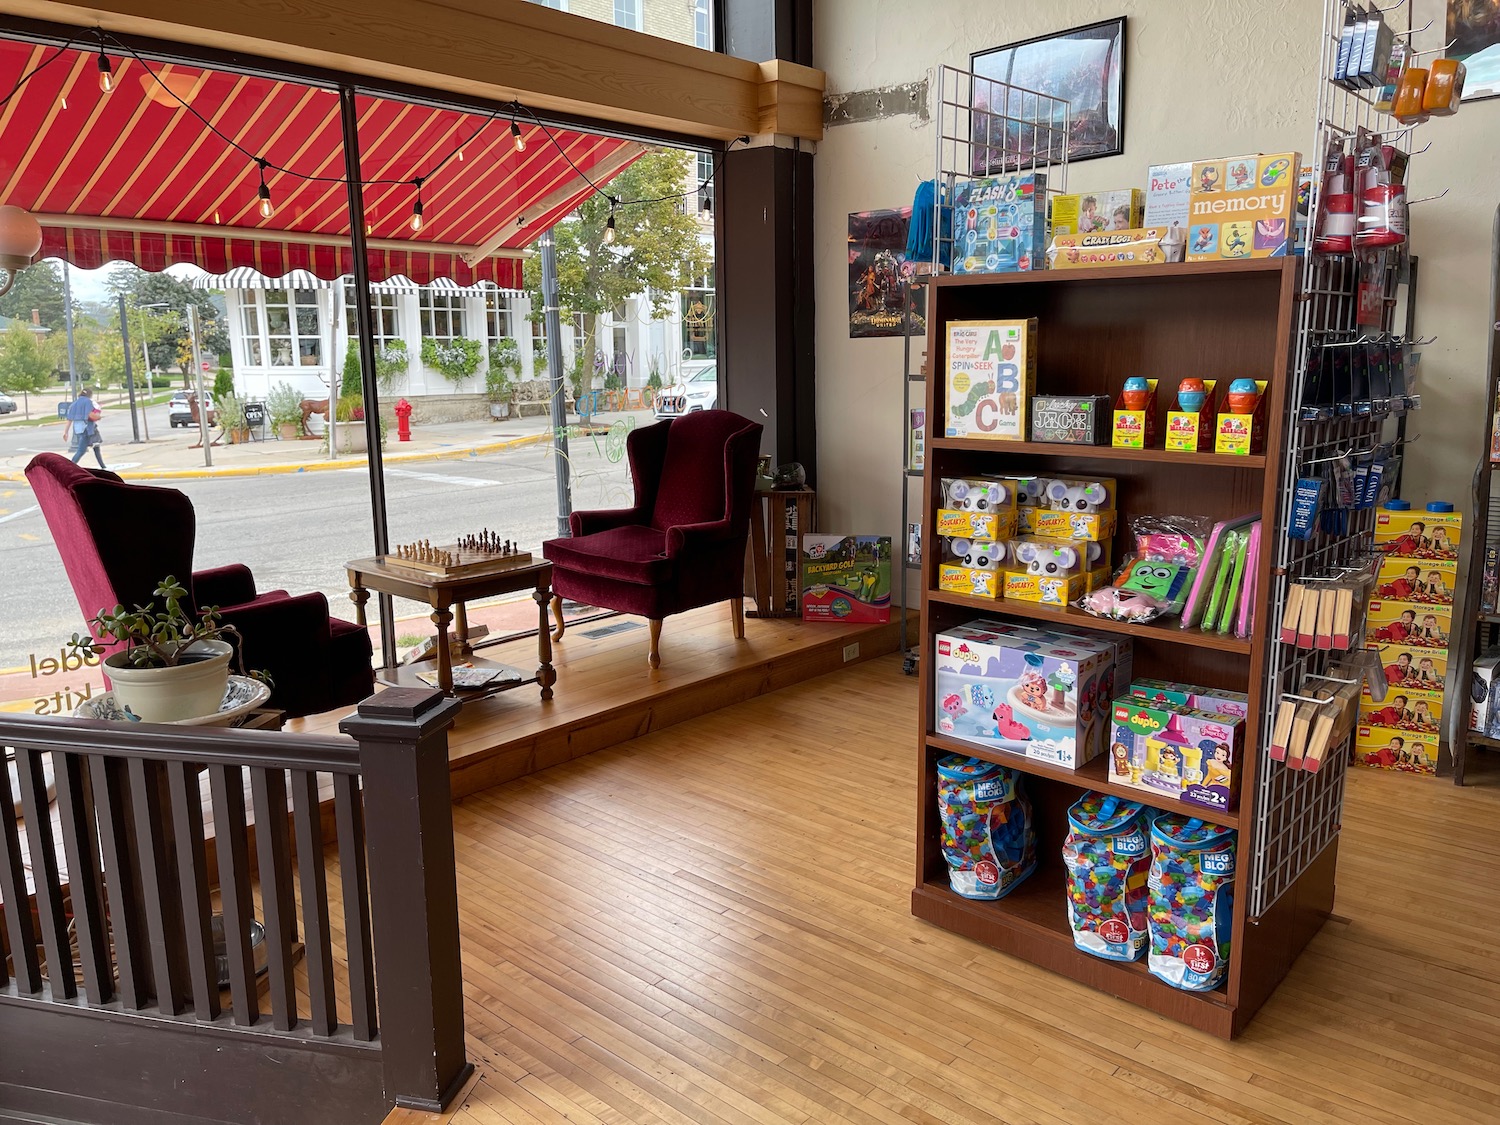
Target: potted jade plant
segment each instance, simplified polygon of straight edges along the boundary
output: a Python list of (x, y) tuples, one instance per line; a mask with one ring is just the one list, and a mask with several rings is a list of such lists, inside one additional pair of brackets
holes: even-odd
[[(122, 605), (99, 613), (90, 623), (93, 636), (72, 635), (68, 646), (84, 656), (103, 657), (103, 671), (109, 678), (117, 705), (145, 722), (172, 722), (215, 714), (220, 709), (228, 684), (230, 659), (238, 654), (230, 640), (239, 640), (238, 630), (220, 620), (218, 607), (204, 606), (196, 614), (184, 605), (188, 591), (171, 575), (156, 585), (155, 601), (128, 610)], [(101, 640), (125, 645), (105, 657)], [(265, 674), (251, 673), (264, 682)]]

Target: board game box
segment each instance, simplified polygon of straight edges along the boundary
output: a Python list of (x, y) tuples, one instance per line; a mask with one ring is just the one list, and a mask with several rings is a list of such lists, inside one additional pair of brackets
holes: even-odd
[(892, 541), (890, 537), (849, 535), (805, 534), (802, 538), (801, 565), (802, 616), (804, 620), (864, 622), (889, 622), (891, 614)]
[(1035, 389), (1037, 319), (1000, 321), (954, 321), (949, 323), (945, 362), (946, 399), (944, 436), (949, 437), (978, 437), (1022, 441), (1026, 440), (1028, 404)]
[(1187, 262), (1286, 256), (1291, 253), (1300, 156), (1296, 151), (1193, 162), (1189, 195), (1189, 222), (1186, 258)]
[(1043, 173), (1019, 173), (957, 182), (953, 192), (953, 238), (952, 269), (955, 274), (1028, 271), (1042, 268), (1047, 223), (1046, 178)]

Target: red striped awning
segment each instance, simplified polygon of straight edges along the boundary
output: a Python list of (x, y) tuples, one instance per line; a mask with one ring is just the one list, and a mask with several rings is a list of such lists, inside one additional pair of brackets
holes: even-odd
[[(122, 260), (152, 271), (187, 262), (216, 274), (246, 266), (274, 276), (303, 268), (326, 280), (353, 272), (338, 95), (334, 91), (257, 77), (142, 61), (113, 52), (114, 90), (100, 92), (96, 50), (65, 50), (52, 62), (56, 48), (0, 39), (0, 90), (10, 90), (25, 74), (45, 63), (0, 110), (0, 202), (32, 211), (43, 226), (42, 257), (60, 257), (85, 270)], [(486, 280), (511, 289), (521, 287), (520, 252), (592, 192), (583, 175), (600, 184), (615, 176), (644, 150), (632, 142), (566, 130), (523, 125), (526, 151), (515, 152), (507, 120), (362, 95), (357, 101), (371, 279), (404, 276), (423, 284), (444, 276), (464, 286)], [(289, 172), (265, 171), (275, 211), (266, 219), (258, 211), (256, 164), (225, 138)], [(410, 230), (416, 176), (424, 176), (422, 230)], [(433, 169), (462, 143), (462, 156)]]

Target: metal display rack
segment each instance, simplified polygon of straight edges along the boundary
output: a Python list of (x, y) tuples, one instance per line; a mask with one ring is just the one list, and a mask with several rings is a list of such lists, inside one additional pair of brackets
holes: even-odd
[[(908, 549), (908, 525), (912, 522), (911, 481), (921, 481), (923, 473), (910, 467), (908, 457), (912, 388), (931, 373), (927, 362), (914, 363), (915, 340), (925, 341), (925, 331), (917, 331), (913, 312), (917, 301), (927, 308), (927, 277), (947, 272), (954, 245), (951, 224), (945, 237), (943, 219), (956, 182), (983, 175), (1040, 173), (1046, 176), (1049, 195), (1066, 191), (1070, 126), (1070, 103), (1063, 99), (949, 66), (939, 66), (936, 73), (933, 233), (933, 251), (926, 274), (913, 277), (904, 288), (903, 333), (902, 484), (900, 597), (900, 648), (906, 673), (916, 672), (920, 650), (910, 643), (908, 573), (921, 568), (920, 560), (913, 560)], [(923, 527), (920, 546), (925, 554), (929, 536)]]
[[(1500, 208), (1496, 211), (1492, 241), (1490, 328), (1482, 451), (1473, 477), (1472, 500), (1473, 526), (1468, 538), (1470, 545), (1465, 578), (1459, 601), (1455, 606), (1452, 640), (1456, 659), (1450, 661), (1449, 697), (1454, 701), (1445, 715), (1455, 783), (1464, 785), (1481, 752), (1500, 752), (1500, 739), (1470, 730), (1470, 709), (1474, 702), (1473, 667), (1479, 653), (1500, 643), (1500, 612), (1484, 610), (1483, 576), (1488, 555), (1493, 551), (1500, 557), (1500, 490), (1495, 489), (1495, 474), (1500, 471), (1500, 461), (1496, 460), (1495, 412), (1500, 403)], [(1460, 632), (1459, 622), (1467, 623)]]

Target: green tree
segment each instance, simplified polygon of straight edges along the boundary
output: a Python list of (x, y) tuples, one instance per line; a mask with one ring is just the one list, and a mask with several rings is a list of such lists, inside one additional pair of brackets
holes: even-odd
[(167, 273), (151, 273), (130, 265), (120, 265), (111, 272), (106, 284), (114, 295), (125, 295), (128, 305), (138, 308), (145, 305), (164, 304), (167, 308), (151, 310), (164, 325), (156, 333), (148, 332), (148, 344), (153, 368), (162, 369), (180, 365), (185, 372), (190, 365), (191, 345), (185, 309), (190, 305), (197, 307), (200, 332), (199, 351), (210, 363), (216, 355), (231, 350), (226, 319), (213, 292), (199, 289)]
[[(622, 204), (614, 208), (615, 236), (613, 244), (606, 243), (605, 235), (612, 208), (610, 200), (596, 193), (554, 228), (560, 304), (570, 314), (581, 314), (584, 323), (583, 357), (595, 356), (598, 317), (629, 298), (649, 295), (652, 316), (664, 316), (677, 299), (676, 292), (712, 267), (712, 250), (701, 234), (692, 197), (678, 198), (684, 190), (696, 185), (689, 174), (694, 164), (690, 153), (664, 148), (646, 153), (601, 189)], [(526, 260), (525, 279), (535, 309), (542, 309), (539, 255)]]
[(42, 391), (52, 387), (54, 369), (46, 354), (46, 349), (35, 332), (22, 323), (13, 323), (0, 337), (0, 391), (25, 395)]
[[(65, 299), (63, 279), (58, 263), (48, 259), (20, 271), (11, 290), (0, 298), (0, 316), (31, 323), (33, 309), (38, 311), (41, 325), (60, 333), (65, 329)], [(75, 300), (74, 305), (75, 315), (81, 311)]]

